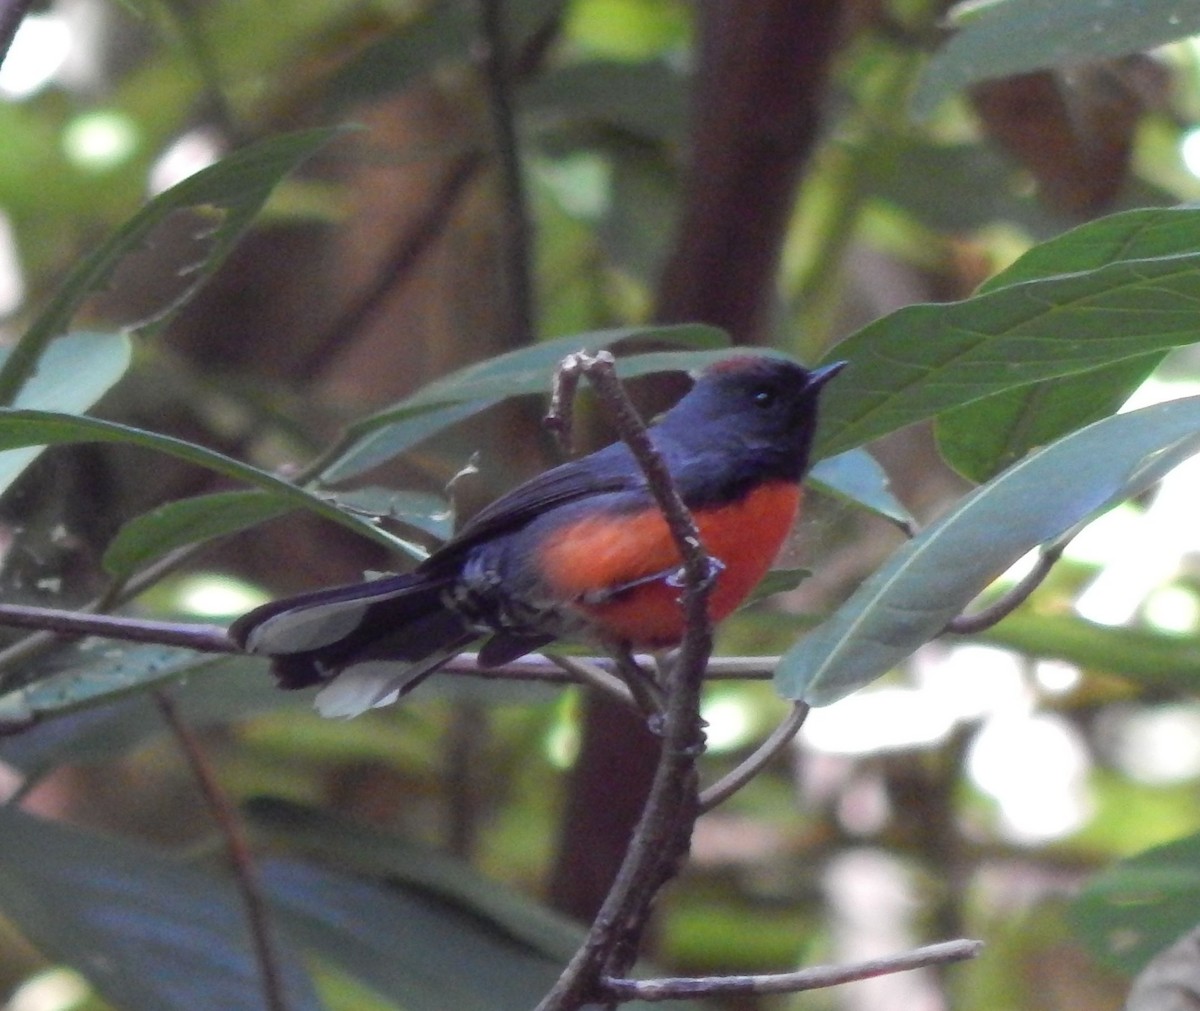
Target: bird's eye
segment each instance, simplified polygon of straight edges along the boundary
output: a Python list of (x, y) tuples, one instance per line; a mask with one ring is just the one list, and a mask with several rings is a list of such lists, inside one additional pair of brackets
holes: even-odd
[(769, 407), (776, 401), (776, 391), (763, 387), (753, 392), (752, 397), (755, 404), (760, 407)]

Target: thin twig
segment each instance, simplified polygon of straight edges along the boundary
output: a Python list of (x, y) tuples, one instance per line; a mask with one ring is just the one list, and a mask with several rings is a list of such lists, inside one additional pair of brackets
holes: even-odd
[(42, 629), (61, 637), (95, 635), (122, 640), (183, 647), (210, 653), (240, 653), (239, 648), (228, 636), (224, 627), (207, 624), (168, 622), (121, 616), (12, 604), (0, 603), (0, 626)]
[(1063, 553), (1068, 541), (1061, 540), (1043, 548), (1035, 565), (1021, 580), (997, 600), (973, 614), (960, 615), (949, 622), (943, 631), (947, 633), (966, 635), (981, 632), (997, 624), (1023, 604), (1046, 578)]
[(754, 752), (725, 776), (700, 793), (699, 804), (701, 813), (707, 812), (726, 800), (745, 785), (785, 748), (789, 745), (801, 728), (810, 710), (810, 705), (797, 700), (794, 704), (789, 714)]
[(2, 65), (7, 56), (20, 25), (33, 6), (33, 0), (0, 0), (0, 65)]
[(628, 684), (624, 682), (587, 658), (551, 654), (546, 658), (577, 682), (597, 689), (615, 698), (624, 704), (634, 709), (639, 708)]
[(200, 743), (167, 693), (159, 691), (153, 693), (160, 712), (176, 738), (224, 840), (235, 883), (242, 897), (249, 929), (260, 974), (265, 1008), (269, 1011), (288, 1011), (279, 955), (252, 853), (236, 811), (221, 786)]
[(647, 800), (622, 864), (584, 942), (554, 986), (538, 1005), (538, 1011), (572, 1011), (599, 994), (601, 973), (622, 977), (633, 963), (654, 896), (676, 872), (687, 851), (696, 814), (696, 761), (704, 745), (699, 709), (703, 674), (713, 641), (707, 606), (713, 571), (694, 522), (650, 436), (616, 376), (612, 355), (604, 353), (594, 356), (577, 354), (565, 360), (563, 368), (581, 371), (594, 386), (601, 401), (644, 474), (655, 501), (663, 513), (684, 565), (685, 581), (681, 604), (687, 628), (668, 688), (661, 728), (662, 750)]
[(483, 45), (483, 71), (501, 177), (502, 209), (502, 259), (505, 294), (508, 302), (507, 321), (511, 340), (531, 341), (535, 334), (536, 318), (531, 271), (531, 219), (527, 210), (512, 99), (512, 79), (504, 19), (504, 0), (479, 0), (481, 37)]
[(601, 984), (611, 997), (621, 1001), (660, 1001), (708, 997), (792, 993), (823, 988), (934, 965), (943, 965), (975, 958), (985, 946), (981, 941), (964, 939), (930, 945), (901, 954), (843, 966), (816, 966), (790, 973), (692, 978), (667, 978), (642, 981), (627, 979), (605, 978)]

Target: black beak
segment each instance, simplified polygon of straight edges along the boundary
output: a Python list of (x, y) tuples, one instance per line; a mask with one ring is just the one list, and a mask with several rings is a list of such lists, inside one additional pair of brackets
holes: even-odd
[(849, 363), (845, 361), (837, 361), (810, 372), (805, 388), (807, 392), (815, 392), (819, 390), (845, 368)]

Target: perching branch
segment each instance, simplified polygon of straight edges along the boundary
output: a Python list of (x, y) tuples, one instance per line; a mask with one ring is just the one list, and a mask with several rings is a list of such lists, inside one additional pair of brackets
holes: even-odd
[(64, 637), (95, 635), (121, 640), (182, 647), (210, 653), (237, 653), (241, 650), (228, 636), (225, 627), (215, 625), (158, 621), (147, 619), (4, 603), (0, 603), (0, 625), (42, 630)]
[(536, 1011), (573, 1011), (592, 999), (613, 999), (604, 993), (601, 976), (624, 976), (636, 958), (638, 944), (657, 892), (675, 874), (689, 847), (692, 827), (698, 811), (696, 761), (705, 746), (699, 712), (701, 683), (713, 640), (707, 605), (714, 572), (692, 517), (636, 411), (617, 378), (611, 354), (569, 356), (559, 375), (583, 374), (591, 382), (623, 441), (629, 446), (668, 525), (683, 562), (685, 581), (681, 603), (686, 623), (685, 636), (668, 684), (661, 726), (662, 751), (646, 803), (623, 862), (585, 941)]
[(943, 965), (974, 958), (981, 952), (984, 944), (980, 941), (964, 939), (930, 945), (897, 955), (844, 966), (816, 966), (790, 973), (696, 978), (667, 978), (643, 981), (628, 979), (604, 978), (601, 984), (612, 998), (622, 1001), (659, 1001), (728, 996), (792, 993), (835, 986), (841, 984), (936, 965)]

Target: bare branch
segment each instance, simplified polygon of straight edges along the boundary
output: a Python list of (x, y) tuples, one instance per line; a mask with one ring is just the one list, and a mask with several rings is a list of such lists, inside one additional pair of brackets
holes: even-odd
[(773, 759), (789, 745), (802, 726), (810, 710), (810, 705), (797, 700), (786, 718), (781, 722), (767, 739), (746, 759), (724, 777), (703, 791), (698, 799), (701, 813), (707, 812), (726, 800), (750, 781)]
[(197, 737), (181, 716), (168, 694), (162, 691), (153, 693), (158, 708), (177, 740), (223, 838), (234, 879), (242, 898), (261, 980), (264, 1005), (267, 1011), (288, 1011), (279, 957), (253, 855), (236, 811), (220, 784)]
[(699, 710), (702, 679), (713, 641), (707, 604), (714, 571), (695, 524), (648, 432), (617, 378), (611, 354), (569, 356), (562, 369), (582, 373), (591, 382), (620, 435), (633, 454), (668, 525), (683, 562), (685, 584), (681, 603), (687, 630), (669, 680), (661, 726), (662, 749), (649, 795), (620, 869), (585, 941), (536, 1011), (573, 1011), (600, 992), (600, 974), (625, 975), (634, 960), (653, 899), (664, 884), (676, 873), (687, 852), (697, 810), (696, 760), (705, 747)]
[(641, 981), (629, 979), (604, 978), (601, 984), (611, 997), (619, 1001), (661, 1001), (705, 997), (791, 993), (830, 987), (850, 982), (936, 965), (950, 964), (976, 957), (984, 949), (981, 941), (963, 939), (931, 945), (902, 954), (844, 966), (817, 966), (789, 973), (756, 975), (689, 978), (669, 978)]
[(638, 707), (629, 686), (588, 658), (552, 655), (547, 658), (556, 666), (569, 675), (573, 681), (593, 687), (612, 696), (633, 709)]
[(211, 653), (237, 653), (240, 648), (228, 638), (225, 628), (215, 625), (157, 621), (146, 619), (13, 604), (0, 603), (0, 625), (44, 630), (63, 637), (95, 635), (123, 640), (184, 647)]

